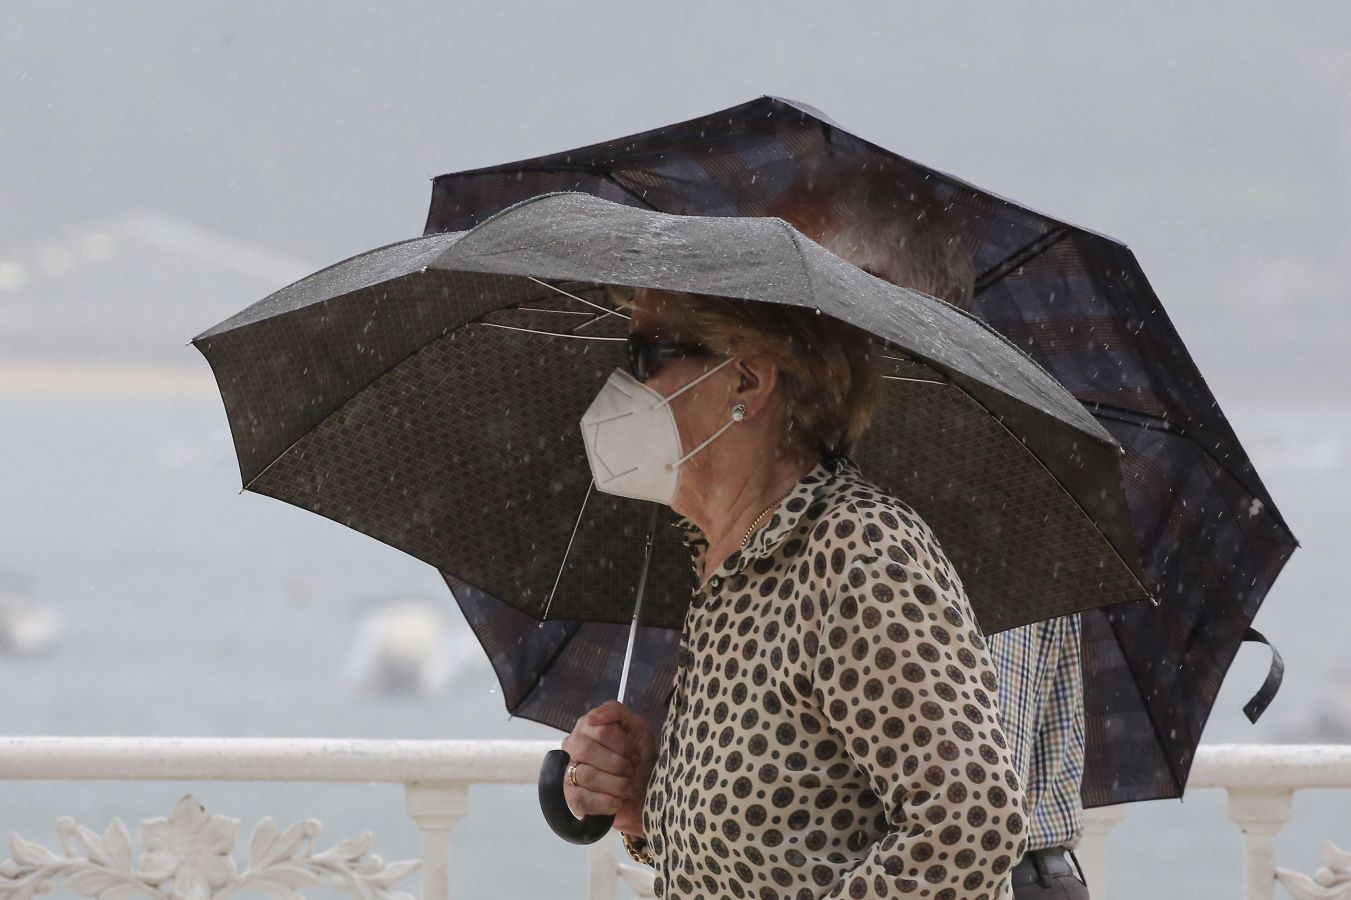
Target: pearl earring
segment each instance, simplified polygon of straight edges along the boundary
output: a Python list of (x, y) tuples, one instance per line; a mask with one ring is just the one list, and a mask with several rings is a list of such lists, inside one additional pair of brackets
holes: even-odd
[(731, 417), (733, 421), (740, 422), (744, 420), (746, 415), (747, 409), (745, 403), (739, 403), (731, 408)]

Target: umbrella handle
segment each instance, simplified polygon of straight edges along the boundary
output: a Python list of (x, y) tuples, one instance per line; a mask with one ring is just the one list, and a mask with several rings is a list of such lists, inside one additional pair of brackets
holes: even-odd
[(571, 760), (567, 752), (557, 748), (546, 753), (541, 769), (538, 784), (539, 801), (545, 819), (555, 834), (570, 843), (584, 845), (595, 843), (605, 836), (613, 825), (614, 817), (588, 815), (578, 820), (568, 807), (564, 795), (564, 779)]

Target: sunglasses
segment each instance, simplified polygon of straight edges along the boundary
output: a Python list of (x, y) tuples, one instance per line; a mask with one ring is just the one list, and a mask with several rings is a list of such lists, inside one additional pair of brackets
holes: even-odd
[(627, 341), (628, 358), (630, 374), (640, 383), (644, 383), (654, 374), (657, 361), (665, 359), (678, 359), (711, 357), (716, 355), (711, 349), (701, 344), (653, 341), (638, 334), (629, 334)]

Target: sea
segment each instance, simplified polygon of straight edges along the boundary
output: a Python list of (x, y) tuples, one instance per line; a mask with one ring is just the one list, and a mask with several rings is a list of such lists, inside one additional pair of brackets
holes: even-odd
[[(436, 570), (329, 520), (241, 490), (225, 416), (205, 365), (145, 373), (92, 368), (70, 375), (0, 366), (0, 587), (60, 622), (48, 645), (29, 653), (0, 651), (0, 731), (7, 735), (560, 739), (559, 732), (507, 716), (491, 668), (466, 639), (467, 629)], [(1257, 623), (1283, 651), (1288, 668), (1285, 685), (1264, 720), (1252, 727), (1239, 710), (1267, 671), (1264, 648), (1243, 649), (1230, 673), (1204, 737), (1208, 743), (1346, 741), (1351, 729), (1344, 716), (1351, 687), (1345, 524), (1351, 488), (1341, 468), (1351, 462), (1351, 425), (1336, 403), (1313, 399), (1230, 408), (1231, 418), (1303, 546), (1269, 595)], [(54, 822), (65, 815), (100, 832), (114, 816), (130, 824), (166, 815), (180, 795), (192, 794), (212, 813), (242, 820), (237, 856), (244, 857), (249, 829), (264, 816), (284, 825), (312, 817), (324, 823), (320, 845), (371, 830), (384, 859), (415, 858), (419, 841), (398, 786), (246, 783), (14, 782), (0, 773), (0, 830), (56, 847)], [(1231, 898), (1241, 895), (1241, 834), (1226, 817), (1223, 791), (1194, 791), (1184, 799), (1134, 804), (1109, 841), (1109, 895), (1114, 898)], [(580, 899), (586, 895), (586, 851), (561, 842), (543, 825), (532, 786), (474, 788), (470, 813), (453, 834), (452, 896)], [(456, 654), (435, 690), (362, 689), (343, 676), (363, 621), (386, 605), (407, 600), (442, 608)], [(1279, 863), (1312, 874), (1326, 839), (1351, 848), (1351, 791), (1298, 794), (1293, 820), (1278, 839)]]

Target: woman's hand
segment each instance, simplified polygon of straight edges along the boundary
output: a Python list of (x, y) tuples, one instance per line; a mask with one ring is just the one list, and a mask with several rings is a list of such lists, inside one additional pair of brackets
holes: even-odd
[(614, 815), (614, 829), (636, 836), (643, 836), (642, 810), (647, 784), (656, 760), (656, 741), (646, 719), (616, 701), (609, 701), (580, 718), (562, 745), (576, 767), (576, 786), (565, 780), (564, 792), (567, 803), (574, 815)]

